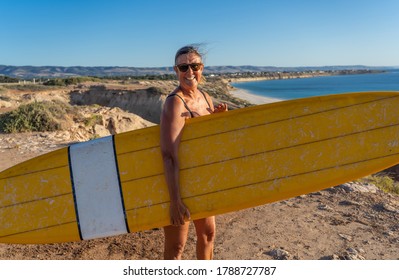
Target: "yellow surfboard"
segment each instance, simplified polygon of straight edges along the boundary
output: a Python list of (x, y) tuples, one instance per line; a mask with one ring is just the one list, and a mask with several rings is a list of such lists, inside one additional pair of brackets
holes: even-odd
[[(225, 213), (289, 198), (337, 185), (381, 170), (399, 163), (399, 92), (369, 92), (315, 97), (261, 105), (187, 120), (184, 130), (180, 150), (182, 196), (194, 219)], [(45, 243), (74, 241), (109, 236), (169, 225), (169, 197), (163, 174), (163, 168), (159, 145), (159, 126), (147, 128), (76, 144), (29, 160), (0, 173), (0, 243)]]

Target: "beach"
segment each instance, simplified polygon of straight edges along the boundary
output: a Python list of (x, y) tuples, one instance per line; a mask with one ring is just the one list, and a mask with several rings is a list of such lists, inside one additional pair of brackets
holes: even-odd
[(252, 104), (258, 105), (263, 104), (277, 102), (282, 101), (281, 99), (266, 97), (258, 95), (253, 94), (245, 90), (241, 89), (232, 89), (234, 90), (230, 90), (230, 94), (235, 97), (245, 100), (251, 103)]

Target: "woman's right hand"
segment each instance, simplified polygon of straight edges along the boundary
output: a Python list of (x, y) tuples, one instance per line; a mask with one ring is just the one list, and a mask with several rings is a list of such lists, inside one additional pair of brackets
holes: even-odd
[(190, 220), (190, 213), (188, 209), (182, 201), (183, 200), (178, 200), (174, 202), (171, 202), (170, 206), (170, 210), (171, 224), (175, 226), (184, 225), (186, 221)]

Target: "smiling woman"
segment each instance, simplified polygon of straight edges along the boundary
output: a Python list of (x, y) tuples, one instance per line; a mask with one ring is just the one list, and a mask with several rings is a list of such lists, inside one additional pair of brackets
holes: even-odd
[[(199, 50), (199, 46), (190, 45), (192, 46), (185, 46), (178, 50), (175, 56), (175, 65), (174, 69), (180, 81), (179, 72), (184, 75), (190, 68), (192, 71), (192, 73), (196, 74), (198, 79), (197, 82), (202, 83), (206, 81), (202, 75), (202, 72), (204, 68), (204, 65), (202, 61), (203, 55)], [(186, 61), (192, 61), (187, 64)]]
[[(204, 66), (202, 62), (202, 56), (195, 46), (185, 46), (177, 51), (175, 58), (175, 64), (174, 69), (180, 84), (168, 97), (165, 102), (161, 117), (161, 148), (164, 165), (164, 172), (170, 198), (170, 221), (171, 225), (164, 228), (165, 238), (165, 244), (164, 259), (181, 259), (187, 238), (189, 226), (190, 214), (189, 210), (183, 202), (180, 193), (180, 187), (179, 171), (180, 167), (178, 154), (183, 128), (187, 119), (219, 112), (227, 111), (227, 105), (221, 104), (215, 108), (214, 107), (212, 100), (208, 94), (198, 89), (198, 85), (202, 80), (202, 73)], [(215, 233), (215, 219), (213, 216), (194, 221), (197, 235), (197, 259), (212, 259), (213, 255), (213, 248)]]

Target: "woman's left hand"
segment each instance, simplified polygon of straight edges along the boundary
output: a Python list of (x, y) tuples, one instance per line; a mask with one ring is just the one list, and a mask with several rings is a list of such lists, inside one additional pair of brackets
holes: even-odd
[(228, 108), (226, 103), (222, 103), (218, 105), (214, 108), (214, 109), (213, 113), (217, 113), (224, 112), (228, 111)]

